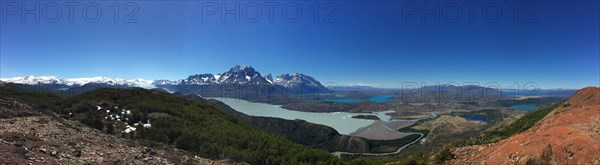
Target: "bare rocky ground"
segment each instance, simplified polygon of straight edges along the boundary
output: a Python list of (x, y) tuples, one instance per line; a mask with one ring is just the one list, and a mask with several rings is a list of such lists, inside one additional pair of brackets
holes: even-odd
[(111, 135), (103, 133), (98, 130), (88, 127), (78, 122), (64, 119), (52, 113), (39, 111), (14, 99), (0, 98), (0, 146), (0, 164), (243, 164), (225, 160), (217, 161), (197, 157), (188, 152), (169, 147), (157, 149), (142, 146), (135, 141), (130, 139), (121, 138)]

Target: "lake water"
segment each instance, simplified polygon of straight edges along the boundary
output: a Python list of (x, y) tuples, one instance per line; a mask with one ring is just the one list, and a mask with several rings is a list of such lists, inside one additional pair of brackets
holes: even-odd
[(340, 97), (332, 98), (328, 98), (322, 100), (324, 101), (336, 102), (345, 103), (352, 103), (362, 101), (364, 100), (377, 103), (386, 102), (392, 99), (393, 95), (380, 95), (378, 96), (374, 96), (370, 98), (364, 99), (353, 99)]
[(508, 107), (514, 110), (525, 110), (529, 111), (532, 110), (536, 110), (537, 108), (536, 106), (528, 104), (518, 104), (520, 105), (515, 105)]
[(360, 119), (352, 118), (352, 116), (359, 115), (374, 115), (383, 121), (386, 122), (391, 120), (391, 116), (385, 114), (388, 113), (392, 113), (396, 111), (391, 110), (369, 113), (358, 113), (336, 112), (323, 113), (307, 112), (294, 111), (281, 108), (281, 106), (262, 103), (249, 102), (245, 100), (229, 98), (210, 98), (221, 101), (234, 109), (245, 114), (253, 116), (273, 117), (291, 120), (300, 119), (309, 122), (328, 126), (333, 128), (341, 134), (348, 135), (362, 127), (365, 127), (375, 122), (374, 120)]
[(489, 119), (487, 117), (477, 116), (473, 116), (469, 115), (467, 116), (463, 116), (463, 118), (467, 119), (465, 120), (474, 121), (489, 122)]

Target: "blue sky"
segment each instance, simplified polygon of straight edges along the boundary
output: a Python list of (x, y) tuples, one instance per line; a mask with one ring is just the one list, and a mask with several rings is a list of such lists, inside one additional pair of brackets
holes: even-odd
[[(251, 65), (263, 74), (304, 73), (312, 76), (323, 82), (334, 82), (338, 84), (369, 84), (382, 87), (400, 87), (403, 82), (447, 83), (454, 82), (461, 84), (476, 82), (483, 84), (495, 82), (506, 88), (515, 83), (535, 82), (542, 88), (579, 88), (592, 85), (600, 86), (600, 5), (598, 1), (541, 1), (528, 4), (502, 1), (489, 1), (467, 4), (463, 1), (327, 1), (318, 1), (318, 19), (315, 23), (315, 2), (281, 1), (274, 9), (272, 22), (269, 17), (269, 8), (261, 1), (240, 1), (240, 21), (236, 22), (234, 15), (221, 11), (223, 5), (228, 9), (235, 8), (235, 1), (134, 1), (130, 4), (119, 2), (118, 22), (114, 23), (115, 13), (113, 1), (81, 1), (74, 7), (73, 22), (69, 20), (69, 8), (60, 1), (40, 1), (39, 22), (35, 21), (35, 14), (26, 14), (23, 21), (21, 11), (14, 11), (13, 6), (35, 8), (35, 1), (2, 1), (0, 8), (2, 22), (0, 28), (0, 77), (53, 75), (66, 78), (102, 76), (126, 78), (163, 79), (178, 80), (197, 73), (220, 73), (237, 64)], [(137, 7), (138, 11), (131, 18), (138, 20), (133, 23), (124, 23), (125, 17)], [(96, 12), (92, 3), (98, 4), (103, 14), (94, 21)], [(56, 20), (56, 5), (63, 14)], [(301, 15), (297, 21), (295, 7), (299, 7)], [(427, 13), (439, 13), (440, 22), (436, 22), (435, 16)], [(261, 11), (260, 19), (254, 19), (257, 11)], [(515, 17), (515, 5), (519, 14)], [(210, 10), (217, 6), (219, 11)], [(469, 9), (475, 12), (470, 16)]]

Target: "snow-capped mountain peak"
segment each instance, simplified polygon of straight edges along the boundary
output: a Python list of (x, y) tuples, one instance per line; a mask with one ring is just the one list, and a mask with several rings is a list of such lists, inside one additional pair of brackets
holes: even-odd
[[(199, 74), (188, 76), (187, 78), (176, 81), (164, 80), (165, 79), (152, 81), (143, 79), (129, 79), (104, 77), (72, 78), (67, 79), (54, 76), (35, 76), (4, 78), (0, 78), (2, 82), (35, 85), (50, 85), (59, 89), (68, 89), (74, 87), (80, 87), (89, 84), (98, 84), (102, 86), (108, 85), (113, 86), (139, 87), (152, 89), (158, 87), (175, 91), (193, 89), (195, 84), (203, 86), (210, 85), (257, 85), (267, 87), (273, 87), (294, 88), (293, 90), (312, 92), (320, 92), (328, 90), (317, 80), (309, 76), (300, 73), (290, 74), (285, 74), (278, 76), (274, 79), (272, 75), (268, 74), (264, 77), (251, 66), (243, 65), (237, 65), (220, 74)], [(188, 87), (179, 89), (181, 86), (188, 86)]]
[(154, 83), (151, 80), (137, 79), (128, 80), (120, 78), (99, 77), (83, 78), (71, 78), (67, 79), (54, 76), (41, 76), (37, 77), (32, 75), (25, 77), (1, 78), (0, 79), (5, 82), (34, 85), (39, 85), (43, 84), (48, 85), (57, 85), (78, 86), (82, 86), (91, 83), (103, 84), (112, 85), (125, 85), (129, 86), (148, 85)]
[(305, 86), (319, 88), (324, 88), (321, 83), (312, 77), (303, 74), (297, 73), (293, 74), (285, 74), (278, 76), (277, 77), (274, 81), (275, 84), (280, 85), (286, 87), (292, 87)]
[(65, 79), (54, 76), (42, 76), (36, 77), (32, 75), (25, 77), (1, 78), (0, 79), (1, 81), (7, 82), (23, 84), (35, 85), (40, 84), (65, 84), (66, 82), (66, 80)]
[(237, 65), (233, 67), (228, 70), (227, 72), (236, 72), (248, 69), (254, 70), (255, 69), (251, 66), (245, 65)]
[(192, 75), (187, 78), (180, 81), (180, 84), (191, 85), (207, 85), (216, 83), (218, 77), (212, 74), (195, 74), (197, 75)]
[(175, 85), (179, 82), (175, 81), (172, 81), (164, 79), (159, 79), (161, 80), (156, 80), (151, 83), (154, 85)]
[(261, 76), (261, 74), (252, 67), (251, 66), (241, 65), (237, 65), (227, 70), (229, 71), (225, 72), (219, 76), (219, 79), (217, 79), (217, 83), (222, 84), (270, 84), (265, 78)]

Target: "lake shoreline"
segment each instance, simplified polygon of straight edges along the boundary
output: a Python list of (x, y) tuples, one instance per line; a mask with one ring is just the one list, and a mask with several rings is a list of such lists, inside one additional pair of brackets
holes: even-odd
[(392, 116), (387, 114), (396, 112), (392, 110), (378, 111), (380, 112), (362, 113), (338, 112), (306, 112), (290, 110), (284, 108), (280, 105), (275, 105), (264, 103), (246, 101), (242, 99), (228, 98), (207, 98), (210, 99), (214, 99), (223, 102), (237, 111), (252, 116), (272, 117), (290, 120), (300, 119), (311, 123), (324, 125), (332, 128), (344, 135), (348, 135), (360, 128), (368, 126), (375, 122), (374, 120), (352, 118), (353, 116), (360, 115), (371, 115), (376, 116), (383, 121), (388, 121), (392, 119)]

